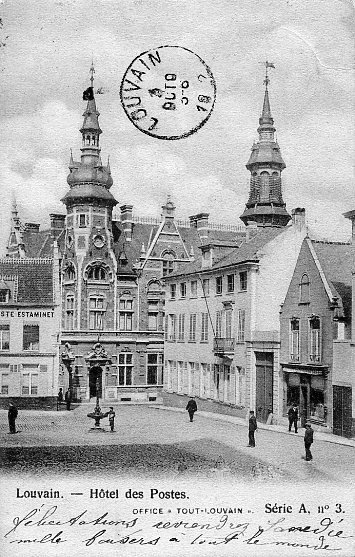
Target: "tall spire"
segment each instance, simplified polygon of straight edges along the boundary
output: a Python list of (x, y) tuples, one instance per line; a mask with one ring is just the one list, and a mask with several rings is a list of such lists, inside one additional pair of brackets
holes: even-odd
[(286, 166), (282, 158), (279, 146), (275, 139), (275, 132), (274, 121), (271, 112), (268, 89), (270, 82), (268, 70), (275, 67), (273, 63), (266, 61), (265, 66), (266, 72), (264, 82), (265, 88), (263, 105), (258, 128), (259, 140), (253, 144), (252, 151), (246, 166), (251, 173), (249, 198), (245, 210), (240, 218), (246, 224), (253, 221), (259, 226), (285, 226), (291, 217), (287, 212), (282, 196), (281, 172)]

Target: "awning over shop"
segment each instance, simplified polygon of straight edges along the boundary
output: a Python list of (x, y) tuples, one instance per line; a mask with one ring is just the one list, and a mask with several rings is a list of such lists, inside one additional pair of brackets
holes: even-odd
[(320, 376), (324, 375), (328, 372), (328, 368), (325, 366), (321, 366), (317, 367), (313, 366), (298, 366), (292, 367), (288, 365), (282, 365), (281, 363), (283, 371), (287, 373), (295, 373), (306, 374), (316, 376)]

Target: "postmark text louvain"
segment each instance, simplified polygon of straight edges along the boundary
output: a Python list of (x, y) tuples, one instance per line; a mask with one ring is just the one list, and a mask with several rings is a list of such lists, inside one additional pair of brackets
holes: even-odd
[[(66, 502), (68, 496), (57, 489), (23, 490), (17, 489), (17, 498), (22, 501), (16, 516), (9, 517), (9, 523), (5, 527), (4, 542), (13, 545), (27, 545), (48, 544), (53, 547), (74, 544), (85, 547), (122, 544), (145, 546), (168, 545), (191, 546), (218, 546), (247, 544), (254, 547), (271, 546), (282, 546), (293, 549), (295, 554), (302, 555), (303, 549), (326, 552), (347, 550), (353, 541), (347, 510), (339, 503), (312, 508), (308, 503), (267, 502), (262, 509), (244, 508), (236, 503), (230, 506), (189, 506), (187, 492), (173, 489), (169, 490), (154, 488), (142, 490), (130, 488), (125, 490), (93, 488), (92, 493), (85, 494), (87, 502), (73, 512), (69, 511)], [(32, 507), (28, 499), (56, 499), (55, 504), (45, 501)]]

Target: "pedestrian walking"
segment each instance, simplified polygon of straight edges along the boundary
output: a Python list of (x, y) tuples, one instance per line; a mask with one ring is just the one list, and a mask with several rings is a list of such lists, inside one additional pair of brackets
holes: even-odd
[(304, 444), (305, 446), (305, 460), (310, 462), (313, 458), (310, 448), (313, 442), (313, 437), (314, 431), (311, 426), (311, 425), (308, 421), (305, 426)]
[(11, 402), (9, 404), (8, 414), (9, 430), (10, 434), (15, 434), (16, 432), (16, 419), (18, 415), (18, 410), (16, 406)]
[(298, 433), (298, 425), (297, 423), (299, 418), (298, 413), (298, 409), (297, 405), (293, 404), (288, 411), (289, 431), (290, 433), (291, 431), (292, 425), (294, 425), (295, 433)]
[(187, 404), (186, 409), (188, 412), (190, 420), (190, 422), (193, 422), (194, 413), (197, 411), (197, 405), (195, 400), (194, 397), (191, 397)]
[(257, 423), (256, 418), (254, 414), (254, 411), (250, 411), (249, 416), (249, 442), (248, 447), (255, 447), (255, 432), (257, 428)]
[(68, 389), (65, 394), (66, 409), (69, 411), (70, 411), (71, 404), (71, 400), (72, 398), (70, 389), (68, 387)]
[(58, 410), (60, 405), (63, 401), (63, 399), (64, 397), (62, 388), (60, 388), (57, 396), (57, 410)]
[(113, 407), (110, 407), (109, 414), (108, 412), (109, 423), (111, 431), (112, 433), (114, 430), (115, 413)]

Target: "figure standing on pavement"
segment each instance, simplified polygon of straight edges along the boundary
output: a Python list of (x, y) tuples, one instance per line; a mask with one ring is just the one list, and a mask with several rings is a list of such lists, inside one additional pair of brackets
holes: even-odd
[(256, 418), (254, 414), (254, 411), (250, 411), (249, 416), (249, 442), (248, 446), (251, 447), (255, 447), (255, 432), (257, 428), (257, 423)]
[(62, 388), (60, 388), (57, 396), (57, 411), (60, 405), (63, 401), (63, 392)]
[(109, 414), (108, 412), (109, 423), (111, 431), (112, 433), (114, 430), (115, 413), (113, 407), (110, 407)]
[(65, 394), (66, 408), (69, 412), (70, 411), (71, 401), (72, 398), (70, 389), (68, 387), (68, 389)]
[(312, 454), (310, 450), (311, 445), (313, 442), (313, 437), (314, 431), (311, 426), (311, 425), (308, 421), (305, 426), (305, 433), (304, 437), (305, 453), (306, 453), (305, 458), (306, 461), (311, 461), (313, 458)]
[(298, 409), (297, 405), (293, 404), (288, 411), (289, 431), (290, 433), (291, 431), (292, 425), (294, 425), (295, 433), (299, 432), (298, 431), (298, 428), (297, 423), (299, 418), (298, 413)]
[(10, 434), (15, 434), (16, 432), (16, 419), (18, 415), (18, 411), (16, 406), (11, 402), (9, 403), (8, 416), (9, 428)]
[(197, 405), (195, 400), (194, 397), (191, 397), (187, 404), (186, 409), (188, 412), (190, 418), (190, 422), (193, 422), (194, 413), (197, 411)]

